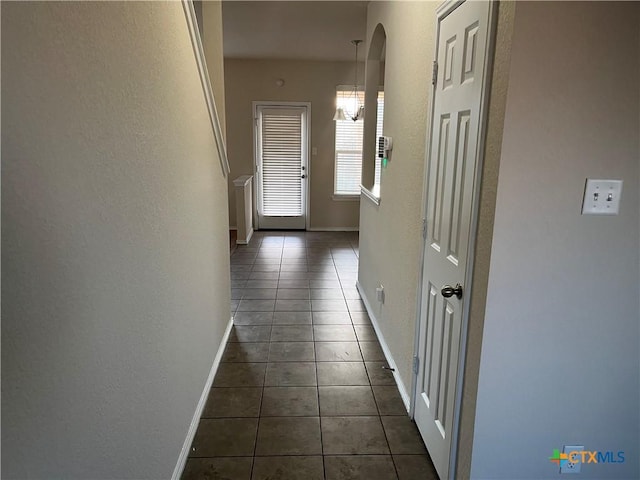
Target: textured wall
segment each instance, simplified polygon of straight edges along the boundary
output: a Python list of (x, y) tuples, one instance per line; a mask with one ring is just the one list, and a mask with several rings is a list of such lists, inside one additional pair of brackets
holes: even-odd
[[(359, 201), (332, 201), (334, 181), (335, 149), (335, 124), (332, 120), (335, 112), (336, 85), (353, 84), (353, 63), (342, 62), (246, 60), (225, 59), (226, 106), (228, 149), (232, 180), (241, 175), (254, 174), (253, 116), (252, 101), (311, 102), (311, 146), (317, 148), (317, 155), (310, 156), (310, 229), (357, 229), (359, 221)], [(235, 225), (235, 201), (233, 183), (229, 185), (229, 206), (230, 224)], [(285, 80), (284, 86), (278, 87), (275, 82), (280, 78)]]
[[(2, 478), (170, 478), (229, 317), (227, 181), (222, 177), (204, 98), (181, 3), (172, 2), (36, 3), (2, 3), (2, 308)], [(220, 58), (209, 62), (209, 69), (221, 68)]]
[[(520, 2), (516, 5), (510, 74), (500, 166), (478, 392), (471, 475), (477, 478), (544, 478), (559, 476), (557, 467), (547, 460), (554, 448), (577, 443), (589, 450), (626, 451), (624, 464), (582, 465), (582, 478), (638, 478), (639, 412), (638, 296), (639, 274), (638, 181), (640, 153), (638, 143), (639, 32), (637, 3)], [(582, 216), (579, 211), (586, 177), (624, 179), (620, 216)]]
[[(370, 2), (368, 11), (367, 46), (378, 23), (382, 23), (386, 32), (386, 56), (384, 134), (393, 138), (392, 159), (381, 177), (381, 203), (378, 207), (366, 198), (361, 200), (360, 247), (360, 262), (359, 281), (365, 295), (376, 309), (375, 314), (385, 340), (397, 364), (399, 374), (407, 390), (411, 387), (411, 365), (414, 347), (418, 281), (420, 268), (422, 239), (423, 182), (428, 115), (430, 111), (430, 75), (434, 52), (435, 2)], [(382, 306), (376, 301), (375, 289), (380, 282), (385, 286), (385, 302)]]

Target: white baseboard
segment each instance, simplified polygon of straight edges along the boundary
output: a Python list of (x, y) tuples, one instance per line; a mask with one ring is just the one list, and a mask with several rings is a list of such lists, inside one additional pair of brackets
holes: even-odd
[(357, 280), (356, 287), (361, 297), (371, 321), (373, 327), (375, 331), (389, 367), (393, 369), (393, 375), (406, 409), (409, 413), (411, 401), (409, 393), (400, 376), (395, 362), (384, 337), (381, 331), (376, 317), (369, 301), (360, 283)]
[(320, 228), (307, 228), (307, 231), (316, 232), (355, 232), (359, 231), (359, 227), (322, 227)]
[(172, 475), (172, 480), (179, 480), (186, 465), (191, 445), (195, 436), (204, 407), (216, 373), (218, 369), (229, 337), (233, 326), (233, 316), (231, 318), (224, 333), (219, 347), (215, 357), (210, 371), (198, 403), (179, 457), (176, 466)]
[(246, 245), (250, 242), (251, 238), (252, 237), (254, 232), (253, 228), (251, 228), (247, 236), (247, 239), (245, 240), (236, 240), (236, 243), (242, 245)]

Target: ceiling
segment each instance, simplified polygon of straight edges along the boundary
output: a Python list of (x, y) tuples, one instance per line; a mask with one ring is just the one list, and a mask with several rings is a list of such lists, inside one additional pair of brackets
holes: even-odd
[[(246, 1), (224, 0), (223, 8), (224, 58), (241, 58), (344, 61), (354, 61), (355, 50), (350, 41), (354, 39), (364, 39), (366, 32), (366, 14), (368, 1)], [(364, 52), (360, 48), (358, 55), (360, 60), (364, 59)]]

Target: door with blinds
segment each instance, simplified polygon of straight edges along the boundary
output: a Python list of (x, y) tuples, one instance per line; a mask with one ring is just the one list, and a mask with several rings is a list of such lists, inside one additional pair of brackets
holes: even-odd
[(306, 223), (308, 172), (308, 131), (309, 105), (295, 104), (278, 105), (261, 103), (255, 103), (256, 177), (256, 196), (258, 229), (306, 229)]

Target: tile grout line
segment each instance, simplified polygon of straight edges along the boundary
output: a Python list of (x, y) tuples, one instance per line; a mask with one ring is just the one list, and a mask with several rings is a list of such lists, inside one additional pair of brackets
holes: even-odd
[[(260, 429), (260, 424), (262, 404), (264, 396), (264, 385), (266, 381), (267, 368), (265, 365), (265, 370), (262, 381), (262, 385), (259, 405), (256, 432), (255, 436), (253, 454), (251, 464), (250, 478), (252, 478), (254, 473), (257, 447)], [(251, 270), (252, 272), (256, 262), (257, 255), (252, 264)], [(267, 361), (268, 359), (269, 351), (267, 354)]]
[[(326, 480), (326, 469), (324, 451), (324, 447), (322, 431), (322, 420), (320, 408), (319, 382), (318, 371), (318, 361), (313, 316), (313, 306), (311, 298), (311, 283), (309, 278), (307, 281), (309, 288), (309, 299), (311, 322), (311, 331), (314, 353), (314, 363), (316, 379), (316, 394), (318, 405), (318, 422), (320, 438), (320, 454), (322, 462), (322, 476), (324, 480)], [(305, 247), (305, 258), (307, 261), (307, 272), (309, 274), (308, 265), (308, 251)], [(305, 246), (306, 248), (306, 241)]]

